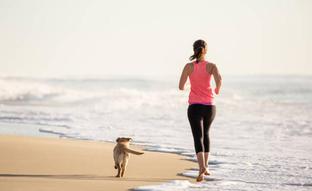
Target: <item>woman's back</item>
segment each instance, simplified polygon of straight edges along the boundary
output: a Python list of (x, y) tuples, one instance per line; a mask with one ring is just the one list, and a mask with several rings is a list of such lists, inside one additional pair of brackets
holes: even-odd
[(191, 63), (193, 67), (193, 71), (192, 72), (189, 76), (191, 86), (191, 90), (189, 96), (189, 101), (188, 99), (189, 104), (197, 104), (212, 105), (213, 103), (213, 92), (210, 84), (211, 80), (211, 75), (207, 70), (207, 62), (203, 60), (197, 63), (195, 62)]

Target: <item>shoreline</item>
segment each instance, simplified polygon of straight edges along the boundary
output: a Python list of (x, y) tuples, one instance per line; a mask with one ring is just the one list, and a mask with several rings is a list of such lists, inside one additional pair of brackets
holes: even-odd
[[(112, 152), (115, 145), (116, 144), (102, 141), (84, 140), (65, 138), (10, 135), (0, 135), (0, 148), (2, 152), (0, 159), (0, 188), (7, 191), (20, 190), (22, 187), (24, 191), (31, 190), (131, 190), (139, 186), (154, 185), (161, 184), (173, 180), (187, 180), (195, 183), (195, 179), (186, 177), (179, 175), (184, 171), (194, 167), (195, 163), (184, 159), (181, 155), (170, 153), (166, 153), (151, 151), (143, 151), (146, 153), (140, 156), (130, 155), (129, 164), (124, 178), (118, 178), (114, 177), (118, 171), (114, 169)], [(131, 145), (132, 149), (141, 150), (144, 148), (136, 145)]]

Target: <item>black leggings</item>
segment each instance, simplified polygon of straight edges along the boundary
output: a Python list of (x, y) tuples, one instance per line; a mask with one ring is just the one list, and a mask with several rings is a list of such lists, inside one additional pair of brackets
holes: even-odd
[(211, 124), (213, 121), (215, 117), (216, 112), (216, 108), (215, 105), (214, 105), (193, 104), (188, 106), (188, 117), (192, 131), (193, 136), (194, 140), (194, 143), (196, 154), (199, 152), (209, 152), (210, 150), (210, 146), (209, 131)]

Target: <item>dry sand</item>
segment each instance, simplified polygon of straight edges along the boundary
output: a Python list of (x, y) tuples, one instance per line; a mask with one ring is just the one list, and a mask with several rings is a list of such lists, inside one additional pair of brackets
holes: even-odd
[[(48, 190), (59, 191), (66, 191), (70, 190), (77, 191), (93, 191), (98, 190), (105, 191), (126, 190), (144, 185), (153, 185), (172, 180), (189, 180), (193, 182), (195, 180), (177, 175), (185, 170), (196, 167), (195, 163), (184, 160), (180, 155), (155, 152), (147, 152), (143, 155), (138, 156), (134, 155), (130, 156), (129, 164), (124, 178), (114, 178), (117, 172), (114, 168), (114, 165), (112, 153), (114, 144), (105, 142), (65, 139), (4, 135), (0, 135), (0, 191), (14, 191), (18, 190), (23, 191), (44, 191)], [(130, 146), (137, 150), (142, 150), (140, 147)]]

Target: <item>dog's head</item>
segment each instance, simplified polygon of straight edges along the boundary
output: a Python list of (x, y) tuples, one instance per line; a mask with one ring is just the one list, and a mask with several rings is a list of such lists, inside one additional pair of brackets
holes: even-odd
[(129, 142), (133, 139), (129, 138), (123, 137), (118, 137), (116, 140), (117, 143), (128, 142)]

